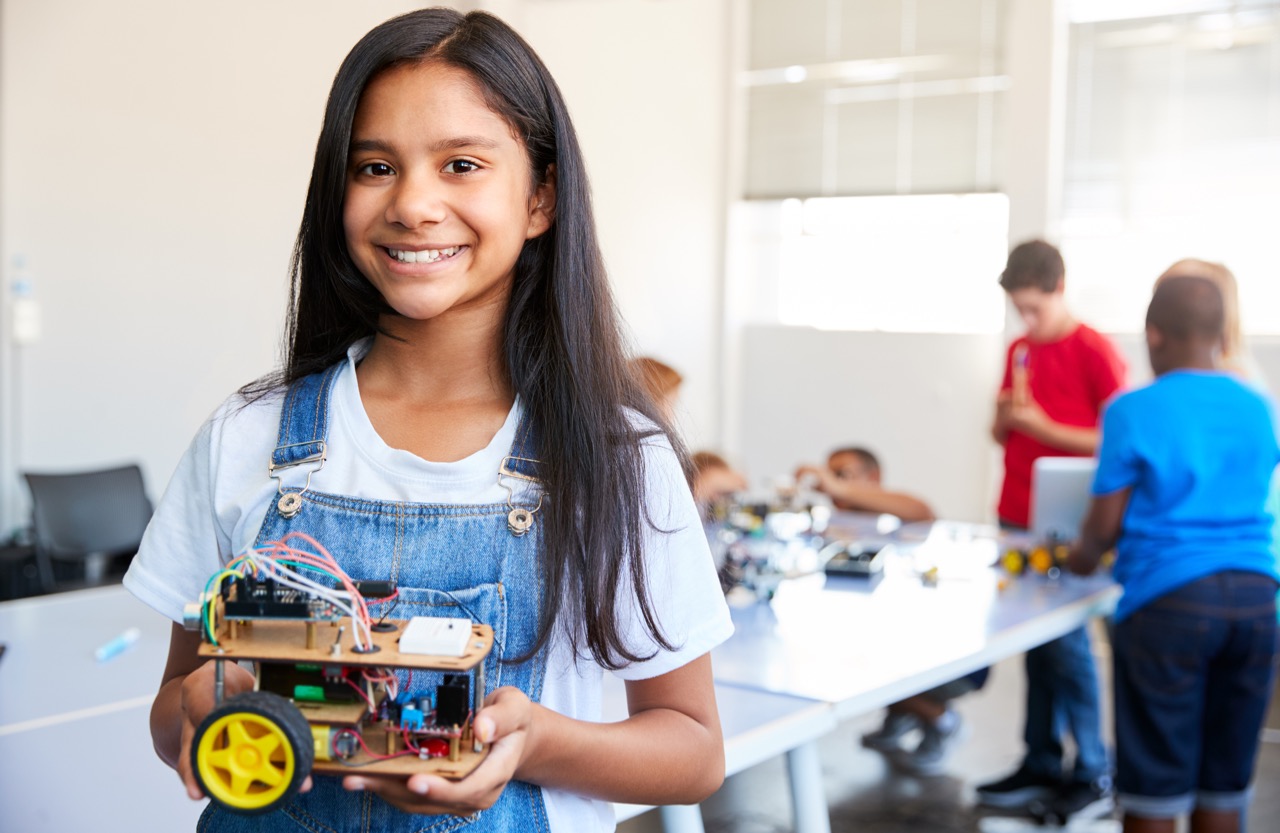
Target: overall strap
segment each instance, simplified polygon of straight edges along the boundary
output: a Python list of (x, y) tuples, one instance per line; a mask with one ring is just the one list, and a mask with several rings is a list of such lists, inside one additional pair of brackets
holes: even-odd
[(306, 463), (323, 463), (326, 456), (326, 443), (329, 421), (330, 393), (333, 381), (346, 364), (345, 359), (322, 372), (310, 375), (294, 381), (290, 386), (283, 405), (277, 442), (269, 464), (269, 470), (273, 473), (279, 470)]
[(538, 437), (527, 410), (523, 410), (517, 427), (515, 440), (509, 453), (502, 462), (499, 476), (506, 475), (538, 482), (540, 461), (535, 457), (539, 449)]

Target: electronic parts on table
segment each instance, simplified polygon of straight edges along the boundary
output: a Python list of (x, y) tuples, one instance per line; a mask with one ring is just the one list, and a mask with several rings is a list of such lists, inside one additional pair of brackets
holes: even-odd
[(825, 561), (824, 572), (829, 576), (844, 576), (867, 577), (877, 575), (883, 571), (889, 545), (878, 542), (837, 541), (825, 546), (821, 553)]

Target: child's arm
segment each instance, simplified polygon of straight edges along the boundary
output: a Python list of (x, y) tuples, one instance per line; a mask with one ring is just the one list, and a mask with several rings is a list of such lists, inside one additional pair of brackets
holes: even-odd
[(1095, 570), (1103, 555), (1115, 546), (1121, 532), (1124, 515), (1130, 495), (1130, 488), (1124, 488), (1092, 499), (1081, 528), (1079, 540), (1069, 553), (1067, 567), (1074, 573), (1086, 576)]
[(457, 783), (425, 773), (402, 779), (351, 775), (343, 779), (345, 788), (371, 790), (393, 805), (410, 812), (466, 814), (492, 805), (510, 780), (515, 779), (613, 801), (652, 804), (691, 804), (703, 800), (718, 788), (724, 779), (724, 750), (708, 654), (663, 675), (626, 683), (630, 718), (616, 723), (598, 723), (572, 719), (530, 702), (518, 689), (504, 687), (492, 693), (473, 724), (481, 738), (494, 741), (489, 757), (471, 774)]
[(936, 519), (933, 510), (922, 500), (906, 493), (889, 491), (873, 483), (843, 481), (833, 475), (828, 469), (803, 465), (796, 473), (797, 480), (804, 476), (817, 477), (817, 489), (831, 497), (839, 508), (858, 511), (893, 514), (905, 522), (928, 521)]
[(1006, 430), (1017, 430), (1048, 446), (1073, 454), (1091, 455), (1096, 452), (1100, 434), (1098, 429), (1066, 425), (1054, 422), (1033, 399), (1022, 405), (1010, 404), (1006, 421)]

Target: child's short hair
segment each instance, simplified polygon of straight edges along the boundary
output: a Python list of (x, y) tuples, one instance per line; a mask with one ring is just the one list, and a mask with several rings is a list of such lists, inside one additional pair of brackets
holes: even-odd
[(874, 453), (864, 447), (842, 447), (834, 450), (828, 454), (828, 461), (840, 455), (852, 455), (859, 459), (866, 469), (868, 474), (873, 476), (879, 474), (881, 470), (880, 462)]
[(709, 470), (714, 469), (729, 469), (730, 467), (727, 461), (721, 456), (713, 452), (704, 450), (696, 452), (691, 455), (691, 464), (695, 474), (700, 475)]
[(1212, 279), (1202, 277), (1176, 276), (1163, 279), (1157, 283), (1146, 317), (1147, 326), (1156, 329), (1167, 337), (1179, 341), (1221, 342), (1225, 319), (1223, 293)]
[(1061, 285), (1065, 274), (1064, 260), (1058, 249), (1045, 241), (1037, 239), (1025, 242), (1015, 247), (1009, 254), (1006, 267), (999, 280), (1000, 286), (1007, 292), (1028, 288), (1034, 288), (1046, 292), (1056, 292)]

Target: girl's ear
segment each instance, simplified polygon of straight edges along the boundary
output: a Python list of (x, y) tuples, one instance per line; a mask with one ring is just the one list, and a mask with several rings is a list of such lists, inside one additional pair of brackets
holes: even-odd
[(549, 229), (555, 219), (556, 199), (556, 174), (555, 165), (550, 165), (542, 182), (535, 190), (530, 201), (529, 223), (526, 234), (526, 239), (532, 239), (541, 235)]

